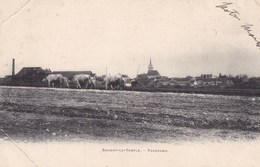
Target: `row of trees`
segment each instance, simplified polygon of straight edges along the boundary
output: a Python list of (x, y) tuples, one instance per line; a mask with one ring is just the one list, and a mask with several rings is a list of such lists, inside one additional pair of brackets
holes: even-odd
[(260, 88), (260, 77), (250, 77), (250, 79), (247, 75), (243, 74), (245, 75), (238, 75), (233, 78), (233, 82), (235, 87), (240, 88), (244, 88), (255, 89)]

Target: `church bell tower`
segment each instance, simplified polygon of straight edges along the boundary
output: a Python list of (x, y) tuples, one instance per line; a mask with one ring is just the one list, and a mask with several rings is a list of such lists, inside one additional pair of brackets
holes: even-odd
[(153, 67), (152, 62), (150, 57), (150, 63), (148, 67), (148, 71), (152, 71), (153, 69)]

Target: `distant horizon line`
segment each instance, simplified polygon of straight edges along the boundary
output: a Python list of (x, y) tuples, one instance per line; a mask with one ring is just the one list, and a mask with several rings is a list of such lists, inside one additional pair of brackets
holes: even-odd
[[(153, 68), (155, 67), (152, 64), (152, 59), (153, 58), (149, 57), (149, 62), (147, 70), (147, 72), (140, 73), (138, 72), (135, 76), (134, 78), (138, 76), (139, 75), (143, 74), (147, 74), (149, 70), (155, 70), (159, 72), (160, 76), (164, 77), (173, 78), (185, 78), (190, 76), (191, 77), (198, 77), (202, 75), (202, 74), (207, 75), (212, 75), (212, 77), (217, 77), (221, 74), (224, 76), (230, 76), (234, 77), (236, 76), (245, 75), (250, 78), (255, 77), (257, 78), (260, 77), (260, 76), (250, 75), (246, 73), (234, 74), (231, 73), (227, 74), (222, 74), (222, 72), (220, 72), (217, 74), (211, 73), (213, 72), (203, 73), (201, 72), (197, 74), (193, 75), (188, 74), (180, 76), (173, 76), (161, 75), (159, 71)], [(23, 68), (41, 68), (44, 70), (50, 70), (53, 72), (78, 72), (89, 71), (95, 74), (97, 74), (97, 73), (91, 70), (51, 70), (51, 69), (49, 66), (48, 68), (46, 67), (44, 68), (40, 66), (23, 66), (25, 67), (21, 67), (21, 68), (15, 75), (20, 72)], [(15, 67), (17, 66), (15, 64), (16, 58), (12, 58), (12, 62), (11, 69), (12, 69), (10, 75), (4, 75), (4, 77), (1, 77), (0, 75), (0, 78), (3, 78), (7, 76), (12, 76), (12, 70), (15, 70), (16, 71)], [(113, 73), (107, 73), (107, 66), (106, 68), (106, 72), (105, 74), (101, 74), (100, 76), (108, 74), (121, 74), (129, 76), (129, 74), (119, 72)], [(138, 70), (139, 72), (140, 64), (139, 66)], [(14, 66), (14, 69), (13, 68)]]
[[(174, 78), (178, 78), (195, 77), (200, 77), (202, 75), (212, 75), (212, 77), (218, 77), (220, 73), (223, 76), (232, 76), (232, 77), (245, 75), (250, 78), (254, 77), (258, 78), (259, 76), (250, 75), (246, 73), (234, 74), (228, 73), (230, 74), (225, 74), (221, 72), (217, 74), (211, 73), (201, 73), (196, 75), (192, 75), (188, 74), (185, 76), (181, 75), (183, 76), (175, 76), (159, 75), (163, 77)], [(40, 66), (24, 66), (26, 67), (22, 67), (15, 75), (20, 72), (23, 68), (42, 68), (43, 70), (51, 70), (51, 73), (52, 72), (78, 72), (85, 71), (83, 72), (89, 71), (95, 74), (96, 74), (96, 72), (91, 70), (52, 70), (50, 69), (52, 68), (44, 68)], [(12, 71), (9, 75), (5, 75), (2, 77), (0, 75), (0, 78), (6, 78), (4, 77), (11, 76), (12, 76)], [(147, 72), (137, 74), (136, 77), (139, 75), (146, 74), (147, 74), (148, 70), (147, 71)], [(117, 74), (121, 74), (129, 76), (129, 74), (128, 74), (117, 72)], [(102, 74), (99, 76), (106, 75), (106, 74), (105, 74), (106, 73)], [(113, 73), (108, 73), (108, 74), (112, 74)]]

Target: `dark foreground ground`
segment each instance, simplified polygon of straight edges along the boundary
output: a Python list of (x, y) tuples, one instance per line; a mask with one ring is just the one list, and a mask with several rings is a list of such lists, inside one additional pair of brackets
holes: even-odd
[(205, 140), (250, 140), (259, 139), (260, 133), (260, 97), (254, 97), (227, 96), (215, 95), (203, 95), (172, 93), (155, 93), (116, 91), (85, 90), (34, 88), (0, 87), (0, 138), (7, 140), (31, 141), (36, 142), (49, 140), (62, 141), (80, 141), (84, 140), (107, 141), (121, 141), (125, 142), (138, 141), (161, 142)]

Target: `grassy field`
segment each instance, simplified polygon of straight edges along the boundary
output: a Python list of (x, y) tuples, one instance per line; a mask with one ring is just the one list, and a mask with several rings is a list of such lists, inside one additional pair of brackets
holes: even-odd
[(160, 93), (116, 91), (92, 90), (59, 89), (51, 88), (30, 88), (8, 87), (0, 87), (0, 128), (5, 132), (0, 132), (0, 137), (8, 140), (7, 133), (13, 140), (30, 141), (43, 141), (47, 140), (64, 141), (80, 141), (84, 140), (105, 141), (117, 141), (130, 142), (134, 141), (165, 142), (180, 141), (211, 140), (215, 141), (224, 140), (253, 140), (259, 138), (260, 130), (260, 97), (249, 97), (231, 96), (190, 94), (172, 93)]

